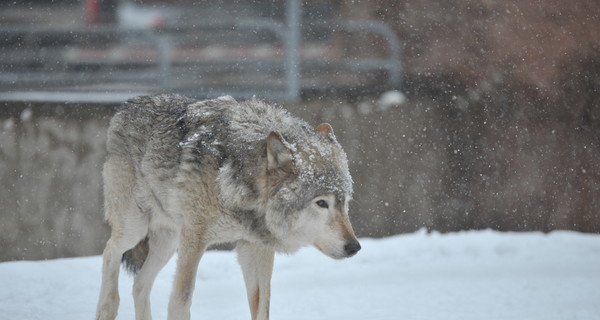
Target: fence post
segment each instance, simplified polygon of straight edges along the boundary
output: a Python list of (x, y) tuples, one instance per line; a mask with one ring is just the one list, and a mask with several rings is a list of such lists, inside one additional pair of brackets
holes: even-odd
[(286, 64), (285, 68), (286, 72), (286, 82), (287, 88), (286, 97), (288, 101), (298, 101), (300, 94), (300, 60), (299, 51), (300, 47), (301, 19), (301, 5), (299, 0), (288, 0), (286, 7), (287, 28), (286, 47)]
[(160, 86), (162, 91), (169, 89), (170, 84), (171, 62), (172, 57), (171, 55), (172, 47), (171, 38), (167, 35), (155, 35), (158, 47), (159, 53), (159, 68)]

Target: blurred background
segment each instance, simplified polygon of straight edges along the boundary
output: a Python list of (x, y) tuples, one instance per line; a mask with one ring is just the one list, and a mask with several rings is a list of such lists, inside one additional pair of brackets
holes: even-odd
[(303, 0), (274, 1), (108, 0), (13, 0), (0, 3), (0, 247), (0, 261), (100, 254), (110, 232), (103, 220), (101, 170), (105, 155), (105, 137), (108, 121), (120, 103), (136, 95), (175, 92), (201, 99), (228, 94), (242, 100), (255, 96), (279, 104), (314, 125), (329, 121), (347, 153), (355, 184), (355, 200), (350, 209), (356, 233), (361, 237), (381, 237), (423, 229), (445, 232), (487, 228), (506, 231), (547, 231), (562, 229), (600, 233), (600, 2), (593, 0), (504, 0)]

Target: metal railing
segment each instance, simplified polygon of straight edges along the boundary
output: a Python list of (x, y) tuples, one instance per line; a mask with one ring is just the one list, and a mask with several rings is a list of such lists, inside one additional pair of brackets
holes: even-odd
[[(39, 92), (67, 92), (76, 93), (74, 100), (90, 99), (99, 100), (103, 94), (108, 101), (127, 94), (135, 95), (157, 92), (178, 92), (197, 97), (209, 97), (226, 93), (242, 98), (256, 95), (271, 99), (298, 100), (302, 92), (310, 83), (310, 79), (305, 78), (309, 70), (337, 72), (341, 70), (349, 72), (384, 71), (388, 77), (386, 87), (397, 88), (401, 80), (401, 47), (396, 35), (386, 24), (373, 21), (350, 21), (333, 25), (321, 23), (314, 27), (330, 34), (337, 32), (366, 32), (379, 35), (388, 46), (387, 56), (383, 58), (357, 59), (346, 60), (333, 57), (336, 63), (327, 62), (328, 69), (323, 67), (325, 59), (308, 59), (303, 56), (301, 6), (298, 0), (287, 0), (285, 23), (272, 20), (262, 20), (252, 19), (214, 23), (183, 28), (178, 27), (156, 30), (125, 30), (117, 27), (105, 26), (75, 30), (59, 29), (46, 29), (28, 26), (20, 27), (0, 27), (0, 60), (0, 100), (32, 99), (32, 92), (38, 92), (37, 97), (44, 97)], [(233, 31), (240, 33), (237, 38), (247, 38), (250, 46), (261, 46), (254, 40), (252, 34), (267, 33), (269, 40), (262, 44), (268, 53), (263, 57), (246, 56), (238, 53), (233, 57), (220, 57), (206, 58), (206, 45), (212, 44), (202, 36), (224, 33)], [(240, 44), (221, 47), (221, 54), (240, 51)], [(326, 85), (335, 86), (334, 82), (325, 80)]]

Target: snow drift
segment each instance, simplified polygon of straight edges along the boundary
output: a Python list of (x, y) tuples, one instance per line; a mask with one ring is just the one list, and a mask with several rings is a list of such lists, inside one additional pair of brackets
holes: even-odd
[[(461, 319), (541, 319), (600, 319), (600, 236), (573, 232), (531, 233), (503, 233), (491, 231), (475, 231), (446, 234), (421, 232), (382, 239), (362, 239), (363, 250), (354, 258), (339, 261), (331, 260), (312, 248), (306, 248), (291, 256), (278, 255), (275, 262), (271, 306), (271, 319)], [(32, 262), (26, 261), (0, 263), (0, 319), (93, 319), (100, 282), (101, 256)], [(209, 251), (203, 258), (200, 265), (192, 308), (192, 319), (250, 319), (242, 276), (233, 252)], [(152, 296), (154, 319), (165, 319), (175, 264), (173, 258), (156, 279)], [(119, 319), (134, 319), (131, 292), (132, 278), (122, 271), (120, 288), (121, 300)]]

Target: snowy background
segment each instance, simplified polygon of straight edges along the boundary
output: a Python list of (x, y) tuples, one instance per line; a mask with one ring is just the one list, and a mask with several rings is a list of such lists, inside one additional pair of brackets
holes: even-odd
[[(329, 121), (348, 154), (356, 189), (350, 216), (358, 236), (383, 239), (362, 239), (363, 250), (351, 260), (332, 261), (311, 248), (276, 258), (271, 314), (273, 319), (600, 319), (600, 49), (600, 2), (587, 0), (560, 1), (386, 0), (301, 1), (303, 33), (300, 48), (302, 101), (276, 101), (313, 125)], [(282, 59), (281, 42), (250, 27), (223, 25), (219, 34), (212, 30), (214, 22), (258, 21), (286, 26), (286, 1), (102, 0), (12, 0), (0, 8), (0, 182), (0, 319), (93, 319), (100, 281), (101, 251), (110, 234), (102, 214), (101, 168), (105, 157), (105, 132), (116, 105), (131, 96), (171, 89), (198, 95), (213, 84), (225, 95), (242, 88), (263, 98), (278, 100), (262, 86), (281, 85), (284, 72), (271, 64)], [(201, 262), (192, 311), (194, 319), (249, 319), (245, 290), (234, 252), (210, 251)], [(158, 277), (152, 297), (155, 319), (164, 319), (174, 271), (174, 258)], [(338, 68), (392, 57), (384, 62), (402, 75), (401, 85), (381, 86), (391, 75)], [(345, 23), (358, 20), (384, 24), (394, 33), (388, 36), (342, 31)], [(132, 278), (122, 275), (120, 319), (133, 319)], [(158, 63), (156, 50), (172, 44), (171, 71)], [(148, 46), (141, 34), (179, 39)], [(396, 38), (401, 55), (394, 57), (388, 40)], [(318, 26), (331, 26), (341, 32), (326, 33)], [(484, 229), (525, 232), (467, 231)], [(426, 233), (419, 228), (451, 233)]]
[[(455, 319), (459, 320), (502, 319), (559, 320), (570, 319), (591, 320), (600, 318), (600, 236), (572, 232), (532, 233), (502, 233), (491, 231), (475, 231), (444, 234), (420, 232), (381, 239), (362, 239), (363, 250), (354, 258), (338, 261), (327, 258), (312, 248), (306, 248), (291, 256), (278, 255), (275, 262), (271, 306), (272, 319), (298, 320), (303, 319), (406, 319)], [(8, 262), (0, 264), (0, 319), (93, 319), (100, 280), (101, 257), (94, 256), (34, 262)], [(203, 258), (200, 265), (192, 308), (192, 319), (250, 319), (242, 277), (234, 252), (210, 251)], [(156, 319), (165, 319), (176, 259), (172, 259), (158, 277), (152, 294), (153, 314)], [(119, 319), (134, 319), (131, 294), (132, 278), (122, 271), (120, 288), (121, 300)]]

